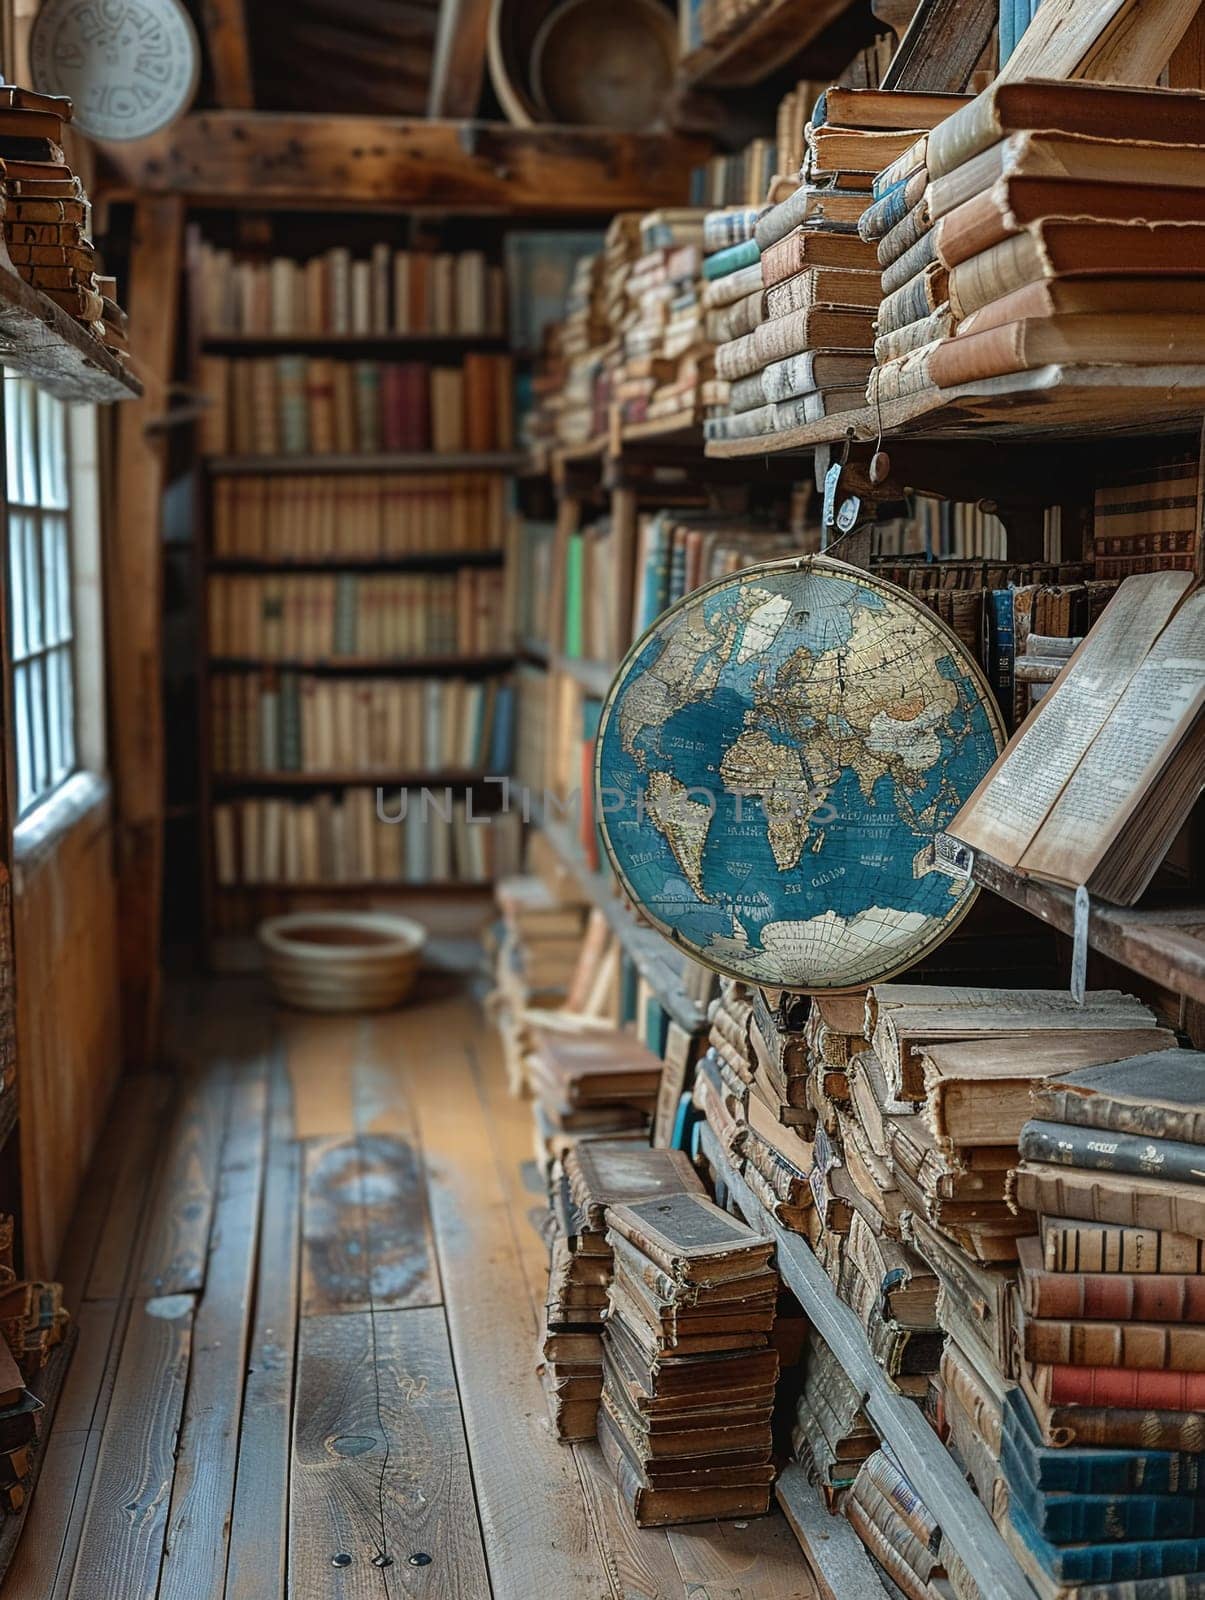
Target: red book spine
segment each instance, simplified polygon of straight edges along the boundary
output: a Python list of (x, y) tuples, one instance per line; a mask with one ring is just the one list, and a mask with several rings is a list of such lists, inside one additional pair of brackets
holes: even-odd
[(382, 365), (381, 374), (381, 397), (382, 449), (387, 452), (403, 452), (407, 449), (406, 384), (404, 369), (397, 364)]
[(1060, 1365), (1046, 1367), (1050, 1403), (1151, 1410), (1198, 1411), (1205, 1409), (1205, 1373), (1187, 1373)]
[(1074, 1320), (1205, 1323), (1205, 1277), (1184, 1274), (1040, 1273), (1028, 1277), (1026, 1286), (1030, 1315), (1041, 1319)]

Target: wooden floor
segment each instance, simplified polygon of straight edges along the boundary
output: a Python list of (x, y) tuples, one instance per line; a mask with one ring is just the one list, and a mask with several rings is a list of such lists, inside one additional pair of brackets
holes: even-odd
[(3, 1600), (405, 1600), (808, 1600), (814, 1591), (782, 1517), (665, 1531), (633, 1530), (594, 1446), (564, 1447), (551, 1437), (533, 1365), (546, 1255), (532, 1226), (530, 1109), (507, 1097), (498, 1050), (463, 977), (433, 975), (419, 1004), (391, 1015), (345, 1020), (276, 1013), (254, 979), (196, 988), (174, 998), (168, 1027), (177, 1077), (131, 1080), (123, 1087), (61, 1270), (80, 1334), (27, 1525), (1, 1593)]

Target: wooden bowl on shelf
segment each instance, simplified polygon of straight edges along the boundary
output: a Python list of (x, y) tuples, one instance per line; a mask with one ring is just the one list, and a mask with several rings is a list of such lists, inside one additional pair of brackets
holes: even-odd
[(664, 122), (675, 70), (677, 51), (677, 15), (661, 0), (611, 0), (603, 7), (594, 0), (492, 0), (488, 47), (490, 77), (505, 114), (512, 124), (529, 127), (544, 122), (583, 126), (602, 126), (628, 131), (646, 131)]
[(412, 919), (385, 912), (317, 911), (293, 913), (265, 920), (257, 929), (270, 982), (278, 1000), (289, 1007), (320, 1012), (348, 1012), (390, 1009), (404, 1001), (415, 984), (427, 931)]

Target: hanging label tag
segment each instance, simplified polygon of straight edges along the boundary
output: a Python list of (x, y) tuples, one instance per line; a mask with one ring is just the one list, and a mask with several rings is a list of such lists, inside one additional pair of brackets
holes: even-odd
[(821, 526), (821, 550), (827, 550), (830, 542), (830, 534), (836, 523), (836, 497), (843, 465), (839, 462), (833, 462), (825, 473)]
[(1090, 896), (1085, 886), (1081, 885), (1075, 891), (1072, 963), (1071, 964), (1070, 991), (1076, 1003), (1082, 1005), (1085, 999), (1090, 909)]
[(969, 879), (973, 870), (974, 854), (971, 848), (943, 832), (935, 834), (933, 849), (933, 864), (936, 870), (957, 879)]

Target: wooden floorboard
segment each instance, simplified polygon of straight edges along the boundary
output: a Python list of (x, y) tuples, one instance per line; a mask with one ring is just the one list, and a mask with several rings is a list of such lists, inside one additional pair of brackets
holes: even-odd
[[(345, 1600), (488, 1600), (490, 1596), (445, 1321), (439, 1308), (304, 1317), (300, 1331), (290, 1519), (289, 1595), (300, 1600), (336, 1593)], [(388, 1556), (387, 1583), (374, 1557)]]
[(194, 1296), (184, 1294), (135, 1303), (122, 1348), (69, 1591), (70, 1600), (98, 1600), (109, 1595), (127, 1600), (153, 1600), (157, 1592), (175, 1461), (174, 1450), (183, 1402), (191, 1344)]
[[(104, 1149), (120, 1152), (120, 1161), (111, 1188), (95, 1194), (89, 1177), (81, 1198), (80, 1219), (92, 1211), (100, 1220), (82, 1298), (115, 1301), (128, 1291), (133, 1262), (137, 1257), (147, 1210), (147, 1198), (161, 1152), (165, 1149), (166, 1124), (175, 1089), (174, 1081), (163, 1075), (145, 1075), (132, 1080), (131, 1100), (122, 1094), (100, 1140)], [(80, 1302), (68, 1295), (68, 1278), (63, 1274), (65, 1302), (71, 1309)], [(76, 1280), (80, 1269), (71, 1267), (71, 1279)], [(68, 1239), (75, 1239), (74, 1223)]]
[(385, 1133), (356, 1133), (346, 1138), (308, 1141), (306, 1148), (303, 1235), (302, 1310), (305, 1315), (367, 1310), (371, 1300), (378, 1310), (428, 1306), (439, 1303), (421, 1165), (410, 1142)]
[(253, 1330), (249, 1352), (227, 1568), (226, 1600), (275, 1600), (284, 1594), (287, 1559), (288, 1497), (300, 1260), (301, 1149), (294, 1137), (289, 1081), (278, 1049), (272, 1074), (268, 1152), (263, 1194)]
[(167, 1145), (167, 1156), (153, 1192), (137, 1297), (144, 1298), (199, 1291), (206, 1266), (221, 1147), (226, 1127), (230, 1097), (230, 1071), (224, 1062), (217, 1061), (191, 1071), (182, 1084)]
[(531, 1600), (535, 1596), (572, 1596), (574, 1600), (613, 1600), (614, 1592), (583, 1512), (581, 1489), (572, 1455), (552, 1438), (534, 1365), (536, 1321), (522, 1285), (522, 1270), (503, 1188), (496, 1174), (484, 1115), (476, 1093), (468, 1052), (482, 1025), (463, 1000), (414, 1011), (403, 1064), (419, 1124), (446, 1308), (494, 1600)]
[(256, 1059), (235, 1065), (228, 1128), (220, 1160), (209, 1253), (202, 1295), (193, 1321), (191, 1361), (170, 1503), (159, 1600), (223, 1600), (248, 1344), (264, 1162), (267, 1100), (267, 1056), (262, 1050)]

